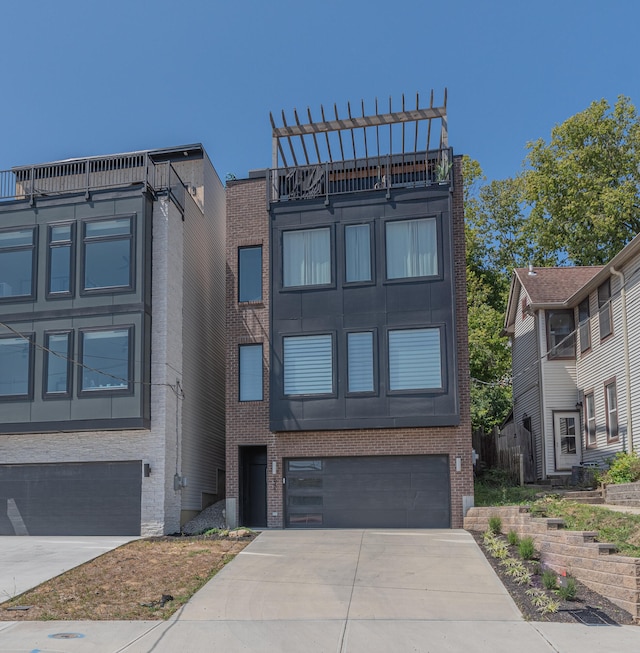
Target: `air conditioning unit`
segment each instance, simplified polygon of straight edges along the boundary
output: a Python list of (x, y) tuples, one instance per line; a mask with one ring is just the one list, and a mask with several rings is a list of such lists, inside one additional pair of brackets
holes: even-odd
[(8, 297), (13, 295), (13, 291), (12, 286), (5, 282), (0, 282), (0, 297)]

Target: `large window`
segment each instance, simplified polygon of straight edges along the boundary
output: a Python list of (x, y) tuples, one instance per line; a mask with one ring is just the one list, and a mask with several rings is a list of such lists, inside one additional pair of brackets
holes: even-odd
[(34, 258), (35, 242), (35, 228), (29, 228), (0, 231), (0, 299), (15, 298), (28, 298), (35, 296), (35, 264)]
[(87, 394), (102, 392), (130, 392), (133, 386), (132, 377), (132, 327), (81, 331), (81, 348), (80, 391)]
[(618, 424), (618, 409), (616, 383), (614, 379), (605, 384), (605, 399), (607, 428), (607, 435), (608, 441), (614, 441), (618, 440), (619, 431)]
[(353, 393), (370, 392), (374, 392), (374, 333), (370, 332), (353, 332), (347, 334), (347, 353), (348, 375), (348, 392)]
[(610, 281), (608, 278), (598, 289), (599, 327), (600, 325), (600, 338), (603, 339), (612, 333), (613, 328), (612, 323), (611, 298), (611, 292)]
[(582, 354), (589, 349), (591, 345), (590, 330), (590, 314), (589, 297), (586, 297), (579, 305), (578, 311), (579, 317), (580, 350)]
[(238, 253), (238, 302), (262, 301), (262, 246), (240, 247)]
[(370, 224), (364, 224), (362, 225), (349, 225), (345, 226), (344, 234), (345, 240), (345, 279), (347, 283), (372, 281), (371, 260), (371, 247)]
[(84, 223), (84, 243), (83, 261), (84, 267), (83, 290), (88, 291), (94, 291), (120, 289), (129, 289), (133, 287), (133, 218), (127, 217), (104, 220), (90, 221)]
[(2, 336), (0, 340), (0, 398), (5, 400), (30, 398), (32, 394), (32, 336), (12, 336), (6, 337)]
[(48, 232), (49, 255), (48, 262), (47, 294), (51, 296), (68, 296), (72, 294), (73, 237), (74, 228), (73, 224), (62, 224), (58, 225), (50, 225)]
[(439, 328), (423, 328), (417, 329), (390, 330), (388, 334), (389, 380), (389, 387), (391, 391), (404, 390), (414, 390), (437, 389), (442, 388), (441, 334)]
[(71, 331), (57, 333), (51, 332), (45, 334), (44, 366), (44, 398), (59, 398), (71, 396)]
[(438, 275), (437, 242), (437, 233), (435, 217), (417, 219), (386, 222), (386, 262), (388, 279), (398, 279)]
[(288, 336), (283, 338), (284, 395), (302, 395), (331, 394), (333, 390), (333, 338), (329, 333), (320, 335), (296, 336)]
[(252, 344), (250, 345), (240, 345), (239, 350), (239, 401), (261, 401), (263, 398), (263, 351), (262, 344)]
[(584, 396), (585, 403), (584, 407), (585, 413), (585, 426), (587, 447), (594, 447), (597, 441), (596, 430), (595, 402), (593, 393), (589, 393)]
[(326, 285), (331, 283), (331, 239), (330, 228), (323, 228), (289, 231), (283, 232), (283, 287), (294, 287), (320, 285)]
[(574, 310), (562, 310), (549, 310), (546, 312), (547, 328), (547, 346), (549, 359), (575, 358)]

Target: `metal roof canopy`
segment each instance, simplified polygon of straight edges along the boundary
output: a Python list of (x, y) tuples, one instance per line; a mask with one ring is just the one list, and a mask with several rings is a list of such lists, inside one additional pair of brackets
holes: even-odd
[[(320, 106), (322, 121), (313, 121), (311, 110), (307, 107), (308, 123), (301, 123), (297, 109), (293, 109), (294, 125), (288, 125), (284, 109), (282, 113), (282, 127), (277, 127), (273, 116), (270, 112), (272, 131), (272, 168), (289, 167), (289, 160), (295, 166), (346, 160), (343, 132), (350, 132), (350, 139), (346, 140), (354, 159), (378, 158), (390, 154), (405, 154), (407, 142), (411, 137), (406, 135), (407, 129), (411, 135), (411, 122), (415, 125), (412, 153), (418, 151), (421, 130), (425, 143), (425, 150), (448, 148), (447, 113), (447, 91), (445, 87), (443, 105), (434, 107), (434, 93), (431, 89), (429, 107), (420, 108), (420, 99), (417, 93), (415, 109), (406, 109), (404, 93), (400, 111), (393, 111), (391, 97), (388, 113), (380, 113), (377, 97), (375, 101), (375, 114), (365, 115), (364, 99), (361, 103), (362, 117), (353, 117), (350, 103), (347, 103), (347, 116), (340, 118), (336, 103), (333, 107), (335, 120), (326, 120), (324, 105)], [(441, 120), (440, 136), (437, 148), (431, 148), (431, 124), (433, 120)], [(401, 149), (393, 152), (394, 128), (396, 132), (396, 139), (401, 141)], [(374, 133), (373, 152), (369, 150), (371, 142), (366, 135)], [(310, 161), (310, 153), (315, 153), (316, 161)], [(324, 133), (324, 139), (317, 137)], [(299, 164), (299, 157), (304, 159)], [(388, 136), (385, 132), (388, 125)]]

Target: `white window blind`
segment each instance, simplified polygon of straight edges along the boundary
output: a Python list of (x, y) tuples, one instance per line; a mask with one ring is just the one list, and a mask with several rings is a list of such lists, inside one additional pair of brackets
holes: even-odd
[(301, 230), (283, 232), (283, 286), (288, 287), (329, 284), (331, 280), (331, 256), (330, 229), (326, 228)]
[(330, 334), (302, 336), (293, 336), (285, 337), (283, 345), (284, 369), (284, 395), (312, 394), (327, 394), (333, 392), (333, 353), (332, 338)]
[(441, 337), (439, 328), (424, 328), (388, 331), (389, 348), (389, 366), (390, 390), (407, 390), (437, 388), (442, 388), (441, 355)]
[(434, 218), (417, 219), (388, 222), (386, 224), (386, 250), (387, 278), (392, 279), (428, 276), (436, 275), (438, 270), (437, 251), (437, 238), (436, 223)]
[(240, 401), (261, 401), (263, 398), (263, 380), (262, 367), (263, 353), (262, 344), (253, 344), (251, 345), (241, 345), (239, 349), (239, 397)]
[(348, 392), (370, 392), (374, 390), (374, 369), (373, 336), (372, 332), (347, 333), (348, 367)]
[(372, 277), (371, 274), (371, 252), (370, 227), (367, 223), (363, 225), (349, 225), (345, 227), (345, 248), (346, 282), (370, 281)]

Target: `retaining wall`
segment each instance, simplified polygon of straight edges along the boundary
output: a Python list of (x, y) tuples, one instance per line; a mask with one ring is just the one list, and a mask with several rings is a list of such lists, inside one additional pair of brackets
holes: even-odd
[(609, 504), (618, 505), (636, 506), (640, 507), (640, 483), (638, 482), (632, 483), (611, 485), (607, 485), (604, 492), (605, 502)]
[(489, 517), (498, 516), (502, 521), (502, 533), (514, 531), (521, 537), (532, 536), (542, 564), (560, 574), (566, 573), (629, 612), (636, 621), (640, 621), (640, 559), (616, 554), (613, 544), (596, 542), (596, 531), (565, 531), (563, 519), (554, 518), (534, 518), (525, 507), (511, 506), (507, 507), (470, 508), (464, 520), (464, 529), (482, 532), (487, 529)]

